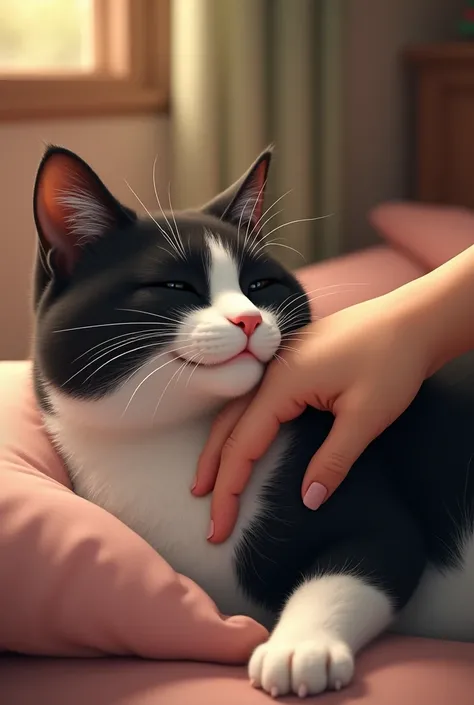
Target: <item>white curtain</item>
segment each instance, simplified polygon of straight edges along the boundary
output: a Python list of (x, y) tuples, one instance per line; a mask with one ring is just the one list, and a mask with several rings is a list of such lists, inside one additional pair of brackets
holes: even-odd
[(173, 202), (179, 207), (197, 205), (204, 202), (238, 178), (268, 143), (276, 145), (267, 193), (266, 208), (287, 191), (291, 191), (268, 214), (284, 209), (270, 221), (272, 229), (289, 221), (329, 216), (320, 220), (306, 221), (281, 228), (271, 239), (282, 237), (274, 252), (290, 267), (305, 264), (295, 250), (299, 251), (306, 262), (338, 253), (340, 246), (340, 226), (341, 96), (342, 0), (172, 0), (172, 134)]

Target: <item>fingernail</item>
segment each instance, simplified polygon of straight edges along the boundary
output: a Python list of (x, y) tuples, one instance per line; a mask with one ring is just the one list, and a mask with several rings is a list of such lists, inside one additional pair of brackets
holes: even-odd
[(193, 481), (193, 482), (191, 486), (190, 491), (193, 492), (197, 485), (197, 479), (196, 477)]
[(305, 494), (303, 498), (303, 502), (306, 507), (312, 510), (316, 510), (320, 507), (324, 500), (327, 494), (327, 488), (322, 484), (317, 482), (313, 482), (309, 487)]
[(215, 521), (211, 520), (209, 526), (209, 528), (208, 533), (206, 538), (208, 540), (213, 537), (214, 533), (214, 522)]

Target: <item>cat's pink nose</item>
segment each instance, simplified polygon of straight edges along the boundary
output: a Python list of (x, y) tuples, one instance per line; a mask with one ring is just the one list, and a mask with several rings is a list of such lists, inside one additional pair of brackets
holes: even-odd
[(262, 323), (262, 317), (260, 313), (254, 313), (256, 314), (238, 315), (234, 317), (229, 317), (228, 320), (235, 325), (241, 328), (249, 339), (255, 331), (258, 326)]

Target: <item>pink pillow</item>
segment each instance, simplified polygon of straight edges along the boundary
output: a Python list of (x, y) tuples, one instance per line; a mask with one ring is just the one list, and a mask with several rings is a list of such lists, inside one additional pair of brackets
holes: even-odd
[(244, 663), (255, 646), (267, 638), (266, 630), (251, 620), (241, 617), (224, 618), (209, 597), (190, 580), (174, 572), (146, 542), (107, 512), (73, 494), (63, 467), (42, 429), (31, 386), (29, 362), (0, 364), (0, 597), (0, 649), (33, 654), (89, 656), (107, 654), (136, 655), (148, 658), (190, 659), (230, 663)]
[(405, 202), (393, 202), (383, 204), (373, 209), (369, 215), (369, 220), (381, 236), (416, 258), (423, 267), (432, 270), (474, 244), (474, 212), (464, 208), (420, 204)]

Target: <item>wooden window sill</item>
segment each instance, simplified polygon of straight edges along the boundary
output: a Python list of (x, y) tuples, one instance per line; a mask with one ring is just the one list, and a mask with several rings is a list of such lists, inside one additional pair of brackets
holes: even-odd
[(167, 112), (169, 106), (167, 91), (155, 86), (140, 85), (126, 80), (86, 78), (19, 79), (0, 79), (0, 121), (12, 121), (101, 116), (117, 114), (118, 115)]

